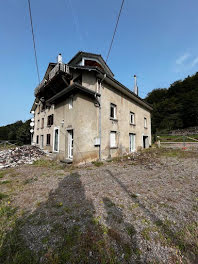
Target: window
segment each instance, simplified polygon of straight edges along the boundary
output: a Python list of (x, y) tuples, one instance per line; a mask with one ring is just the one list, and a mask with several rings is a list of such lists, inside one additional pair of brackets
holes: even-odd
[(55, 128), (54, 131), (54, 152), (58, 152), (59, 150), (59, 128)]
[(37, 129), (39, 129), (40, 125), (40, 120), (38, 120), (37, 123)]
[(47, 134), (47, 138), (46, 145), (50, 145), (51, 135), (52, 134)]
[(132, 112), (130, 112), (130, 124), (133, 124), (134, 126), (135, 122), (135, 114)]
[(39, 144), (39, 136), (37, 134), (36, 140), (36, 144)]
[(144, 118), (144, 128), (147, 128), (147, 118)]
[(116, 148), (117, 147), (116, 144), (116, 132), (115, 131), (111, 131), (110, 134), (110, 148)]
[(41, 123), (41, 129), (45, 128), (44, 127), (44, 118), (42, 118)]
[(72, 109), (73, 107), (73, 97), (70, 97), (69, 100), (69, 109)]
[(115, 119), (116, 119), (116, 105), (115, 105), (111, 103), (110, 106), (110, 118)]
[(54, 115), (52, 114), (53, 115), (49, 115), (48, 118), (47, 126), (49, 126), (53, 125), (53, 123)]

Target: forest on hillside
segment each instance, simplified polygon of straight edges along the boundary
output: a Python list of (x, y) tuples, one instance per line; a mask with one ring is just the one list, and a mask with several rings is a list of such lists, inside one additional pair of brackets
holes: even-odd
[(30, 131), (30, 120), (23, 122), (21, 120), (16, 122), (15, 123), (0, 127), (0, 140), (8, 140), (12, 142), (15, 142), (19, 144), (30, 144), (31, 140)]
[(167, 132), (173, 129), (178, 129), (190, 127), (194, 126), (198, 126), (198, 71), (195, 75), (189, 76), (183, 80), (179, 80), (170, 85), (169, 89), (163, 88), (155, 89), (146, 96), (145, 100), (153, 107), (152, 118), (152, 132)]

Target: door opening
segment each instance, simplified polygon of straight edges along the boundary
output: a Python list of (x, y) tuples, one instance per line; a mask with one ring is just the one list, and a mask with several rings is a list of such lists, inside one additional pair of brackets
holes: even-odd
[(43, 149), (44, 145), (44, 137), (45, 136), (41, 135), (41, 149)]
[(68, 158), (73, 159), (73, 130), (68, 130)]
[(135, 134), (130, 133), (129, 135), (130, 143), (130, 148), (129, 149), (130, 153), (135, 151)]
[(144, 150), (146, 148), (148, 148), (148, 136), (143, 136), (143, 146)]
[(54, 152), (59, 152), (59, 130), (60, 129), (56, 128), (54, 130), (54, 150), (53, 148)]

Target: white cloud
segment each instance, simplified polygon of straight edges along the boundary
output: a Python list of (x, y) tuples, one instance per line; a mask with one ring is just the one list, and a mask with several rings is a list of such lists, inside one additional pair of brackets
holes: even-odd
[(189, 53), (185, 53), (185, 54), (181, 56), (176, 60), (176, 64), (178, 65), (182, 65), (184, 62), (185, 61), (191, 56)]
[(191, 66), (194, 67), (197, 63), (198, 65), (198, 57), (197, 57), (192, 61)]

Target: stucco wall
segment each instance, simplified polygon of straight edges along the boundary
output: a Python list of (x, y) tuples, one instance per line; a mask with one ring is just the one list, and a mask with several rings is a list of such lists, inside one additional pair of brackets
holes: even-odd
[(82, 85), (86, 87), (91, 90), (95, 91), (96, 93), (97, 88), (96, 77), (94, 73), (95, 72), (90, 72), (84, 71), (82, 77)]
[[(54, 114), (54, 106), (50, 106), (52, 107), (49, 109), (45, 109), (44, 111), (40, 111), (39, 113), (39, 105), (37, 105), (37, 109), (36, 107), (34, 118), (35, 118), (35, 124), (33, 138), (33, 144), (36, 144), (36, 140), (37, 134), (39, 137), (39, 142), (38, 146), (41, 147), (41, 135), (44, 135), (44, 149), (47, 149), (48, 151), (52, 151), (52, 139), (53, 135), (52, 132), (54, 128), (54, 125), (53, 125), (50, 127), (47, 126), (47, 120), (49, 115)], [(45, 135), (50, 134), (51, 134), (51, 143), (50, 145), (46, 145), (47, 136)], [(44, 117), (44, 128), (41, 128), (42, 117), (43, 119)], [(38, 120), (40, 120), (39, 128), (38, 126)]]
[[(143, 135), (148, 136), (149, 144), (150, 146), (151, 142), (151, 117), (150, 112), (145, 109), (112, 87), (105, 83), (103, 83), (101, 91), (102, 105), (102, 152), (102, 157), (114, 156), (129, 153), (129, 148), (130, 142), (129, 137), (129, 133), (135, 133), (135, 145), (137, 151), (139, 147), (143, 147)], [(116, 131), (117, 149), (110, 149), (110, 131)], [(117, 121), (111, 120), (110, 117), (110, 103), (115, 104), (117, 109)], [(135, 125), (130, 125), (130, 111), (135, 113)], [(147, 128), (144, 128), (144, 117), (148, 118), (147, 119)]]
[[(72, 109), (69, 109), (69, 99), (67, 99), (58, 104), (55, 105), (54, 109), (46, 110), (38, 114), (38, 108), (36, 109), (35, 114), (35, 125), (33, 141), (36, 142), (36, 136), (39, 135), (39, 142), (38, 146), (41, 147), (41, 143), (40, 136), (44, 134), (44, 149), (55, 153), (58, 158), (63, 159), (68, 158), (68, 130), (73, 130), (74, 138), (74, 146), (73, 153), (74, 151), (73, 161), (77, 163), (82, 162), (90, 161), (98, 158), (99, 156), (98, 147), (94, 146), (94, 138), (98, 136), (98, 109), (94, 104), (94, 100), (82, 94), (76, 94), (73, 98), (73, 105)], [(54, 129), (59, 128), (59, 151), (55, 152), (53, 151), (54, 137)], [(53, 113), (54, 115), (54, 123), (52, 127), (47, 127), (47, 116)], [(51, 142), (50, 146), (46, 146), (47, 134), (51, 134)], [(44, 128), (41, 130), (41, 119), (44, 118)], [(37, 122), (38, 118), (40, 121), (40, 128), (37, 130)]]

